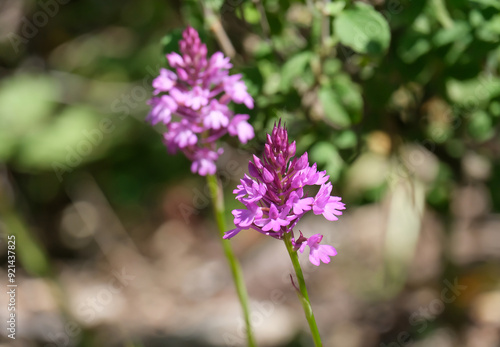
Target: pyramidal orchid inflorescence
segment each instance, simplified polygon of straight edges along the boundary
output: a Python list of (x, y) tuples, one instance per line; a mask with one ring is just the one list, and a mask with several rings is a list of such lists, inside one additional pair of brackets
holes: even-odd
[[(224, 238), (231, 238), (244, 229), (253, 229), (277, 239), (283, 239), (285, 233), (292, 233), (292, 240), (295, 250), (303, 253), (307, 245), (310, 249), (309, 260), (315, 265), (319, 265), (321, 261), (325, 263), (330, 263), (330, 257), (337, 254), (336, 250), (331, 245), (320, 245), (323, 236), (318, 233), (306, 239), (300, 232), (300, 237), (295, 239), (293, 235), (293, 229), (306, 212), (312, 211), (315, 215), (323, 215), (327, 220), (335, 221), (345, 208), (340, 197), (331, 196), (332, 186), (325, 171), (318, 171), (316, 163), (310, 166), (307, 152), (299, 157), (294, 157), (296, 153), (296, 142), (289, 143), (287, 131), (280, 121), (274, 128), (271, 135), (267, 134), (267, 140), (262, 161), (255, 154), (249, 164), (249, 176), (245, 175), (241, 182), (234, 191), (237, 200), (244, 204), (246, 208), (233, 210), (235, 229), (226, 232)], [(304, 191), (304, 187), (318, 185), (319, 189), (315, 196), (307, 196)]]
[(202, 43), (196, 30), (189, 26), (183, 33), (183, 39), (179, 42), (180, 54), (174, 52), (166, 55), (169, 64), (172, 70), (161, 68), (159, 76), (153, 80), (154, 96), (148, 102), (152, 108), (146, 119), (153, 125), (160, 123), (166, 124), (167, 130), (164, 134), (164, 142), (169, 152), (174, 153), (180, 150), (192, 161), (191, 171), (200, 175), (215, 174), (216, 168), (215, 162), (222, 152), (222, 148), (217, 147), (216, 140), (228, 133), (232, 136), (238, 136), (240, 142), (245, 143), (254, 136), (254, 129), (247, 121), (250, 115), (242, 114), (234, 114), (227, 105), (232, 101), (239, 104), (245, 104), (249, 109), (253, 108), (253, 99), (249, 94), (240, 74), (229, 75), (229, 69), (233, 66), (222, 52), (216, 52), (211, 57), (207, 57), (207, 46)]

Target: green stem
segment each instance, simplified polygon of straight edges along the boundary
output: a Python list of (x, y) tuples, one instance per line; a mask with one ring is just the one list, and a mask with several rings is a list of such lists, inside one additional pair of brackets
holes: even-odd
[(213, 175), (207, 175), (207, 181), (210, 191), (215, 214), (223, 249), (231, 270), (234, 282), (243, 312), (246, 328), (248, 346), (252, 347), (256, 346), (251, 326), (247, 292), (242, 274), (241, 266), (236, 258), (229, 241), (222, 238), (227, 230), (225, 226), (225, 213), (224, 202), (222, 193), (222, 189), (217, 178)]
[(311, 333), (316, 347), (321, 347), (322, 345), (321, 339), (317, 325), (315, 319), (306, 286), (304, 278), (297, 254), (297, 251), (294, 250), (291, 239), (291, 233), (285, 233), (284, 240), (285, 244), (294, 268), (299, 285), (300, 292), (297, 293), (302, 304), (305, 315), (308, 322)]

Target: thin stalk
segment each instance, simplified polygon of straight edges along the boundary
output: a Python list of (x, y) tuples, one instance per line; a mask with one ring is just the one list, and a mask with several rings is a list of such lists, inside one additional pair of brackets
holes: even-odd
[(284, 240), (285, 244), (294, 268), (299, 285), (300, 292), (296, 292), (302, 304), (305, 315), (308, 322), (315, 346), (317, 347), (321, 347), (322, 345), (321, 339), (312, 308), (306, 286), (304, 278), (300, 264), (298, 258), (297, 253), (294, 249), (291, 239), (291, 233), (285, 233)]
[(229, 241), (222, 238), (227, 230), (225, 226), (225, 210), (222, 189), (217, 178), (213, 175), (207, 175), (207, 182), (210, 190), (214, 212), (224, 252), (230, 267), (236, 289), (243, 312), (246, 328), (248, 347), (254, 347), (256, 345), (251, 326), (247, 292), (242, 274), (241, 266), (236, 258)]

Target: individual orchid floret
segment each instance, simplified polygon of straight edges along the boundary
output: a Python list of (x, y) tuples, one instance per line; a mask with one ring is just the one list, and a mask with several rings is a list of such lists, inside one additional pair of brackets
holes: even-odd
[(323, 235), (319, 234), (315, 234), (302, 242), (298, 250), (301, 253), (303, 253), (307, 245), (310, 248), (309, 259), (312, 264), (319, 266), (321, 262), (326, 264), (330, 262), (330, 257), (334, 256), (338, 253), (333, 246), (327, 245), (322, 245), (318, 244), (323, 240)]
[(313, 212), (317, 215), (321, 214), (328, 220), (332, 221), (339, 220), (337, 216), (342, 215), (341, 210), (345, 209), (345, 205), (341, 202), (341, 198), (334, 196), (330, 196), (332, 186), (330, 182), (326, 184), (322, 185), (319, 191), (314, 199), (313, 208)]
[(239, 74), (228, 77), (225, 81), (224, 85), (224, 89), (226, 93), (233, 101), (237, 103), (241, 103), (245, 104), (248, 108), (252, 109), (254, 105), (252, 97), (248, 94), (246, 85), (241, 79), (242, 76)]
[(192, 154), (188, 152), (187, 154), (188, 158), (192, 160), (191, 170), (193, 173), (197, 173), (202, 176), (210, 175), (214, 175), (216, 171), (216, 166), (215, 162), (222, 152), (222, 149), (220, 149), (216, 152), (209, 149), (204, 148), (197, 151)]
[(300, 199), (304, 195), (302, 189), (301, 189), (297, 191), (292, 191), (288, 200), (287, 203), (293, 210), (294, 214), (299, 215), (300, 215), (312, 209), (312, 205), (314, 202), (314, 198), (310, 197)]
[[(280, 231), (282, 227), (289, 225), (291, 221), (297, 217), (289, 214), (289, 209), (285, 209), (280, 212), (272, 202), (268, 212), (268, 218), (261, 218), (255, 220), (255, 224), (262, 228), (262, 230), (266, 232), (272, 229), (272, 230), (276, 232)], [(241, 224), (238, 226), (243, 227)]]
[[(248, 166), (249, 175), (245, 175), (241, 182), (233, 192), (238, 200), (244, 204), (245, 208), (233, 210), (235, 229), (226, 232), (224, 239), (232, 238), (242, 230), (251, 229), (281, 240), (290, 232), (293, 240), (293, 229), (304, 215), (310, 211), (317, 215), (322, 215), (328, 220), (333, 221), (338, 219), (345, 207), (340, 197), (331, 196), (332, 186), (325, 171), (318, 171), (316, 163), (309, 165), (307, 152), (296, 158), (296, 142), (289, 143), (288, 134), (284, 126), (279, 122), (273, 129), (272, 133), (267, 135), (263, 158), (261, 159), (254, 155)], [(310, 249), (310, 261), (315, 265), (329, 262), (331, 256), (337, 255), (333, 246), (320, 245), (323, 236), (319, 234), (314, 235), (307, 239), (301, 234), (300, 238), (295, 241), (295, 251), (303, 252), (307, 245)], [(317, 193), (309, 197), (303, 188), (307, 186), (319, 186)]]
[(162, 92), (168, 92), (174, 87), (177, 80), (177, 75), (173, 72), (164, 68), (160, 68), (160, 75), (153, 80), (152, 86), (155, 88), (154, 93), (156, 95)]
[(160, 122), (165, 124), (169, 124), (172, 117), (172, 113), (177, 110), (177, 104), (173, 98), (168, 95), (164, 95), (160, 97), (154, 97), (147, 102), (152, 106), (152, 109), (147, 117), (147, 121), (154, 125)]
[(233, 117), (228, 127), (229, 134), (233, 136), (237, 135), (240, 141), (244, 144), (254, 137), (254, 129), (247, 121), (250, 115), (238, 114)]
[(244, 227), (250, 227), (256, 218), (259, 219), (262, 217), (263, 213), (259, 206), (254, 203), (249, 203), (245, 205), (246, 209), (236, 209), (231, 212), (235, 216), (234, 220), (238, 223), (239, 226)]
[(196, 30), (189, 26), (183, 33), (183, 37), (179, 42), (180, 53), (173, 52), (166, 55), (170, 69), (162, 68), (159, 75), (152, 82), (154, 96), (147, 102), (151, 105), (151, 110), (146, 119), (152, 126), (162, 122), (167, 127), (164, 136), (164, 142), (169, 152), (174, 153), (181, 150), (192, 162), (191, 171), (201, 175), (214, 174), (216, 167), (215, 163), (223, 150), (217, 146), (216, 141), (227, 133), (232, 136), (237, 136), (240, 142), (246, 143), (255, 136), (252, 126), (247, 121), (250, 115), (242, 114), (236, 114), (227, 106), (231, 101), (253, 109), (254, 103), (240, 74), (230, 75), (228, 70), (233, 67), (228, 58), (221, 52), (214, 53), (211, 57), (207, 57), (207, 46), (202, 43)]

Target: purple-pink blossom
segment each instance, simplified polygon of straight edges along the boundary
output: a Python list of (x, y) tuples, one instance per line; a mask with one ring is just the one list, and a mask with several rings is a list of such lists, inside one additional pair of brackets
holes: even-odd
[[(249, 175), (245, 175), (233, 192), (245, 208), (233, 210), (235, 229), (226, 232), (224, 238), (228, 239), (238, 234), (241, 230), (252, 229), (277, 239), (283, 239), (286, 233), (291, 233), (294, 248), (302, 253), (307, 245), (310, 249), (309, 260), (315, 265), (329, 262), (331, 256), (335, 256), (337, 252), (331, 245), (320, 245), (323, 236), (318, 233), (306, 239), (301, 233), (297, 241), (293, 236), (293, 229), (304, 215), (310, 211), (317, 215), (322, 215), (328, 220), (333, 221), (338, 219), (344, 209), (345, 205), (338, 196), (331, 196), (332, 186), (325, 171), (318, 171), (316, 163), (310, 166), (307, 152), (296, 158), (296, 142), (288, 143), (288, 133), (280, 121), (273, 129), (272, 133), (268, 134), (262, 159), (254, 155), (248, 166)], [(316, 195), (309, 196), (303, 189), (307, 186), (319, 186)]]
[(153, 125), (160, 123), (165, 124), (164, 142), (170, 153), (181, 151), (192, 161), (191, 172), (203, 175), (215, 173), (216, 167), (215, 163), (223, 150), (217, 146), (216, 140), (228, 133), (232, 136), (237, 136), (240, 142), (245, 143), (255, 136), (253, 128), (248, 122), (249, 115), (243, 114), (236, 114), (227, 106), (232, 102), (245, 105), (249, 108), (253, 108), (254, 103), (240, 74), (230, 75), (228, 70), (233, 67), (228, 58), (221, 52), (217, 52), (208, 58), (206, 45), (202, 43), (196, 30), (189, 26), (183, 33), (183, 39), (179, 41), (180, 54), (173, 52), (166, 55), (170, 69), (162, 68), (159, 75), (152, 82), (154, 96), (147, 103), (152, 106), (146, 120)]
[(310, 247), (309, 259), (312, 264), (319, 266), (321, 262), (325, 263), (325, 264), (330, 262), (330, 257), (334, 256), (338, 253), (333, 246), (327, 245), (322, 245), (318, 244), (323, 240), (323, 235), (319, 234), (315, 234), (302, 242), (298, 250), (302, 254), (304, 251), (306, 246)]

